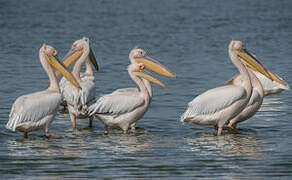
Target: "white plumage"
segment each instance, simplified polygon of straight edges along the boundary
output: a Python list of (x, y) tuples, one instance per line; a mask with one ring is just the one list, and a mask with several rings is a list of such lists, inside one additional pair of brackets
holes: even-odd
[(79, 90), (72, 85), (66, 78), (62, 78), (60, 82), (60, 89), (64, 100), (66, 100), (66, 102), (74, 106), (80, 103), (83, 105), (85, 105), (91, 101), (93, 101), (95, 98), (96, 90), (94, 82), (94, 76), (85, 76), (81, 78), (80, 87), (81, 85), (81, 90)]
[[(253, 71), (253, 72), (259, 80), (261, 83), (263, 87), (265, 95), (273, 94), (282, 92), (284, 90), (288, 90), (290, 89), (287, 83), (286, 86), (275, 81), (273, 81), (270, 79), (266, 77), (260, 73), (255, 71)], [(279, 76), (278, 78), (282, 80)]]
[(13, 105), (9, 116), (9, 120), (6, 126), (6, 128), (13, 131), (17, 130), (25, 132), (29, 132), (35, 130), (43, 128), (47, 124), (46, 117), (48, 116), (55, 115), (57, 111), (59, 105), (61, 101), (61, 94), (56, 91), (45, 90), (45, 91), (38, 92), (26, 95), (21, 96), (17, 98)]
[[(225, 86), (216, 88), (209, 90), (198, 96), (189, 103), (187, 109), (184, 114), (180, 117), (182, 122), (187, 122), (191, 121), (191, 122), (200, 124), (209, 125), (215, 125), (213, 121), (218, 121), (218, 120), (223, 118), (221, 113), (220, 112), (220, 111), (224, 111), (226, 108), (230, 106), (235, 102), (246, 96), (246, 92), (243, 87), (230, 85), (231, 86)], [(237, 110), (240, 111), (240, 109)]]
[(141, 106), (145, 103), (145, 101), (140, 95), (137, 88), (126, 88), (122, 89), (119, 89), (110, 94), (105, 95), (101, 97), (91, 106), (90, 105), (89, 111), (91, 115), (96, 113), (101, 114), (106, 114), (119, 115), (125, 113), (130, 112)]

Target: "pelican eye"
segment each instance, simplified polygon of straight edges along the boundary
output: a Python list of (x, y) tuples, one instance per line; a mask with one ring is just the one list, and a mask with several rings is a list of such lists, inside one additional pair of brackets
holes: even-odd
[(55, 50), (53, 50), (53, 54), (52, 52), (53, 56), (55, 56), (57, 55), (57, 51)]
[(143, 70), (145, 67), (145, 65), (143, 64), (141, 64), (138, 66), (139, 70)]

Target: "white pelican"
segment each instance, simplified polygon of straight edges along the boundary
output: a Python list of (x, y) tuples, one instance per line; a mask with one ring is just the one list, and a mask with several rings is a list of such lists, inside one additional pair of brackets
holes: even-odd
[(90, 114), (94, 114), (97, 118), (103, 122), (105, 126), (105, 133), (108, 133), (109, 128), (114, 127), (120, 127), (123, 131), (124, 134), (126, 134), (130, 124), (133, 131), (135, 128), (135, 122), (142, 118), (148, 108), (152, 98), (152, 90), (151, 86), (150, 81), (159, 85), (163, 87), (167, 86), (149, 73), (143, 70), (144, 68), (148, 68), (151, 70), (166, 76), (175, 77), (177, 76), (158, 62), (147, 56), (145, 51), (141, 49), (132, 49), (129, 56), (131, 63), (128, 67), (128, 72), (133, 81), (136, 83), (139, 88), (129, 88), (119, 89), (110, 94), (105, 95), (99, 98), (94, 104), (89, 107)]
[[(246, 64), (250, 76), (252, 87), (253, 87), (252, 94), (249, 101), (247, 105), (242, 112), (240, 112), (237, 116), (230, 120), (228, 126), (231, 127), (236, 128), (237, 124), (246, 120), (253, 116), (259, 109), (261, 107), (265, 93), (266, 92), (262, 84), (262, 82), (267, 82), (278, 86), (273, 86), (278, 88), (282, 87), (286, 87), (284, 82), (275, 74), (270, 70), (262, 65), (264, 69), (265, 69), (269, 76), (269, 78), (259, 72), (254, 68), (250, 65), (244, 61), (242, 61)], [(234, 85), (239, 85), (241, 80), (240, 81), (241, 77), (238, 73), (225, 83), (231, 83)], [(257, 62), (256, 56), (252, 54), (250, 54)], [(265, 81), (260, 81), (258, 77), (260, 77)]]
[(240, 83), (236, 85), (223, 86), (209, 90), (198, 96), (189, 103), (187, 109), (181, 117), (181, 122), (190, 122), (201, 125), (214, 125), (215, 129), (219, 128), (218, 129), (217, 135), (221, 135), (223, 128), (225, 123), (233, 118), (243, 110), (246, 106), (251, 96), (252, 92), (252, 87), (251, 82), (248, 71), (245, 66), (241, 61), (240, 57), (249, 64), (251, 64), (255, 69), (269, 77), (269, 76), (262, 66), (245, 50), (242, 42), (238, 41), (231, 41), (229, 45), (229, 55), (232, 62), (236, 66), (240, 73), (241, 79)]
[[(80, 85), (82, 90), (76, 88), (69, 83), (66, 79), (62, 78), (60, 82), (60, 87), (62, 95), (68, 106), (69, 113), (73, 128), (76, 128), (76, 118), (82, 119), (89, 118), (89, 127), (92, 127), (93, 116), (89, 116), (87, 110), (87, 106), (95, 100), (96, 89), (94, 82), (94, 75), (89, 61), (89, 59), (98, 71), (98, 66), (96, 60), (92, 51), (89, 45), (89, 39), (85, 37), (81, 39), (74, 42), (71, 49), (63, 59), (64, 65), (69, 66), (79, 57), (80, 57), (76, 62), (73, 69), (72, 73), (75, 78)], [(86, 67), (86, 71), (80, 75), (81, 66), (85, 62)]]
[(80, 88), (80, 85), (76, 81), (70, 72), (61, 64), (55, 58), (57, 51), (53, 47), (44, 44), (40, 49), (39, 54), (40, 60), (42, 65), (44, 69), (48, 75), (50, 80), (50, 86), (45, 90), (34, 93), (21, 96), (17, 98), (13, 105), (9, 116), (9, 120), (6, 126), (6, 128), (13, 131), (17, 130), (23, 132), (24, 132), (24, 138), (27, 138), (29, 132), (40, 129), (44, 129), (46, 137), (54, 137), (49, 132), (50, 125), (53, 119), (57, 112), (58, 107), (61, 101), (61, 95), (58, 82), (56, 77), (51, 66), (55, 67), (58, 71), (62, 73), (76, 88)]

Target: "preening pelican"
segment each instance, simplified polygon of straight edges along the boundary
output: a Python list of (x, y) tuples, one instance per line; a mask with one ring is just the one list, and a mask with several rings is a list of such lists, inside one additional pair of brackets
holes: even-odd
[[(93, 117), (88, 115), (88, 107), (90, 103), (94, 103), (95, 98), (96, 90), (94, 82), (94, 75), (89, 61), (91, 61), (97, 71), (98, 67), (96, 60), (92, 51), (89, 45), (89, 39), (85, 37), (81, 39), (74, 42), (71, 49), (63, 59), (64, 65), (69, 66), (79, 57), (80, 57), (76, 62), (73, 69), (72, 73), (74, 77), (80, 85), (82, 89), (78, 89), (71, 85), (66, 79), (62, 78), (60, 84), (61, 93), (65, 101), (67, 102), (68, 106), (69, 113), (73, 128), (76, 128), (76, 118), (82, 119), (89, 118), (89, 127), (92, 127), (92, 123)], [(80, 75), (81, 67), (85, 61), (86, 71)]]
[(32, 131), (40, 129), (44, 129), (46, 137), (53, 137), (53, 135), (49, 133), (49, 128), (52, 121), (57, 112), (58, 107), (61, 101), (61, 95), (58, 82), (56, 77), (51, 66), (55, 68), (67, 78), (76, 88), (80, 88), (79, 84), (68, 70), (56, 59), (57, 51), (53, 47), (44, 44), (40, 49), (39, 54), (40, 60), (42, 65), (44, 69), (48, 75), (50, 80), (50, 86), (46, 90), (26, 95), (21, 96), (17, 98), (13, 105), (9, 116), (9, 120), (6, 126), (6, 128), (13, 131), (17, 130), (23, 132), (24, 132), (24, 138), (27, 138), (27, 134)]
[(89, 107), (90, 114), (94, 114), (97, 118), (103, 122), (105, 126), (105, 133), (108, 133), (109, 128), (114, 127), (120, 127), (123, 131), (124, 134), (126, 134), (130, 124), (133, 131), (135, 128), (135, 122), (142, 118), (148, 108), (152, 98), (152, 90), (151, 86), (150, 81), (159, 85), (166, 88), (166, 85), (146, 71), (142, 69), (147, 68), (163, 75), (173, 77), (177, 76), (168, 69), (162, 65), (158, 62), (147, 56), (145, 51), (141, 49), (132, 49), (129, 56), (131, 63), (128, 67), (128, 72), (133, 81), (134, 81), (140, 89), (134, 88), (129, 88), (119, 89), (110, 94), (105, 95), (99, 98), (94, 104)]
[(181, 122), (190, 122), (201, 125), (213, 125), (218, 130), (217, 135), (221, 135), (223, 128), (225, 123), (233, 118), (243, 110), (246, 106), (251, 96), (252, 92), (252, 87), (251, 82), (248, 71), (245, 66), (241, 61), (242, 60), (251, 65), (260, 72), (269, 77), (266, 71), (244, 48), (243, 42), (238, 41), (231, 41), (229, 45), (229, 55), (232, 63), (236, 66), (240, 73), (241, 81), (236, 85), (223, 86), (209, 90), (198, 96), (189, 103), (187, 109), (181, 117)]

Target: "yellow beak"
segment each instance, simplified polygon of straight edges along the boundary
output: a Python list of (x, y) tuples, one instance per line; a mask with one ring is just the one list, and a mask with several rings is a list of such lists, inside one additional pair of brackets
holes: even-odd
[(65, 66), (59, 62), (55, 57), (48, 55), (46, 55), (46, 58), (49, 64), (52, 66), (66, 78), (70, 83), (76, 87), (76, 88), (81, 89), (80, 85), (73, 76), (66, 68), (67, 67), (63, 67)]
[[(66, 68), (67, 67), (68, 67), (82, 55), (83, 51), (83, 49), (79, 50), (77, 50), (71, 49), (65, 56), (62, 61)], [(99, 69), (98, 64), (96, 60), (95, 56), (91, 48), (90, 47), (89, 58), (90, 60), (93, 65), (98, 72)], [(56, 77), (58, 77), (60, 74), (61, 73), (57, 71), (56, 73)]]
[(244, 49), (242, 50), (238, 50), (236, 51), (239, 57), (242, 61), (247, 66), (255, 71), (259, 72), (268, 78), (272, 80), (272, 78), (269, 73), (265, 70), (264, 66), (254, 57), (256, 56), (251, 55), (249, 52)]
[(144, 57), (135, 58), (136, 63), (142, 63), (146, 66), (145, 67), (155, 72), (165, 76), (173, 77), (177, 77), (174, 73), (169, 70), (168, 68), (161, 64), (157, 61), (148, 56), (144, 56)]
[(140, 72), (133, 72), (134, 75), (138, 76), (154, 83), (163, 87), (167, 87), (167, 85), (162, 82), (157, 78), (152, 75), (146, 71), (141, 70)]
[(274, 73), (269, 69), (265, 67), (264, 67), (267, 72), (268, 72), (272, 79), (273, 80), (287, 87), (289, 86), (278, 76), (278, 75)]
[[(73, 50), (71, 49), (65, 56), (62, 61), (65, 67), (68, 67), (82, 55), (83, 51), (84, 50)], [(56, 77), (60, 76), (62, 74), (58, 71), (56, 71)]]

